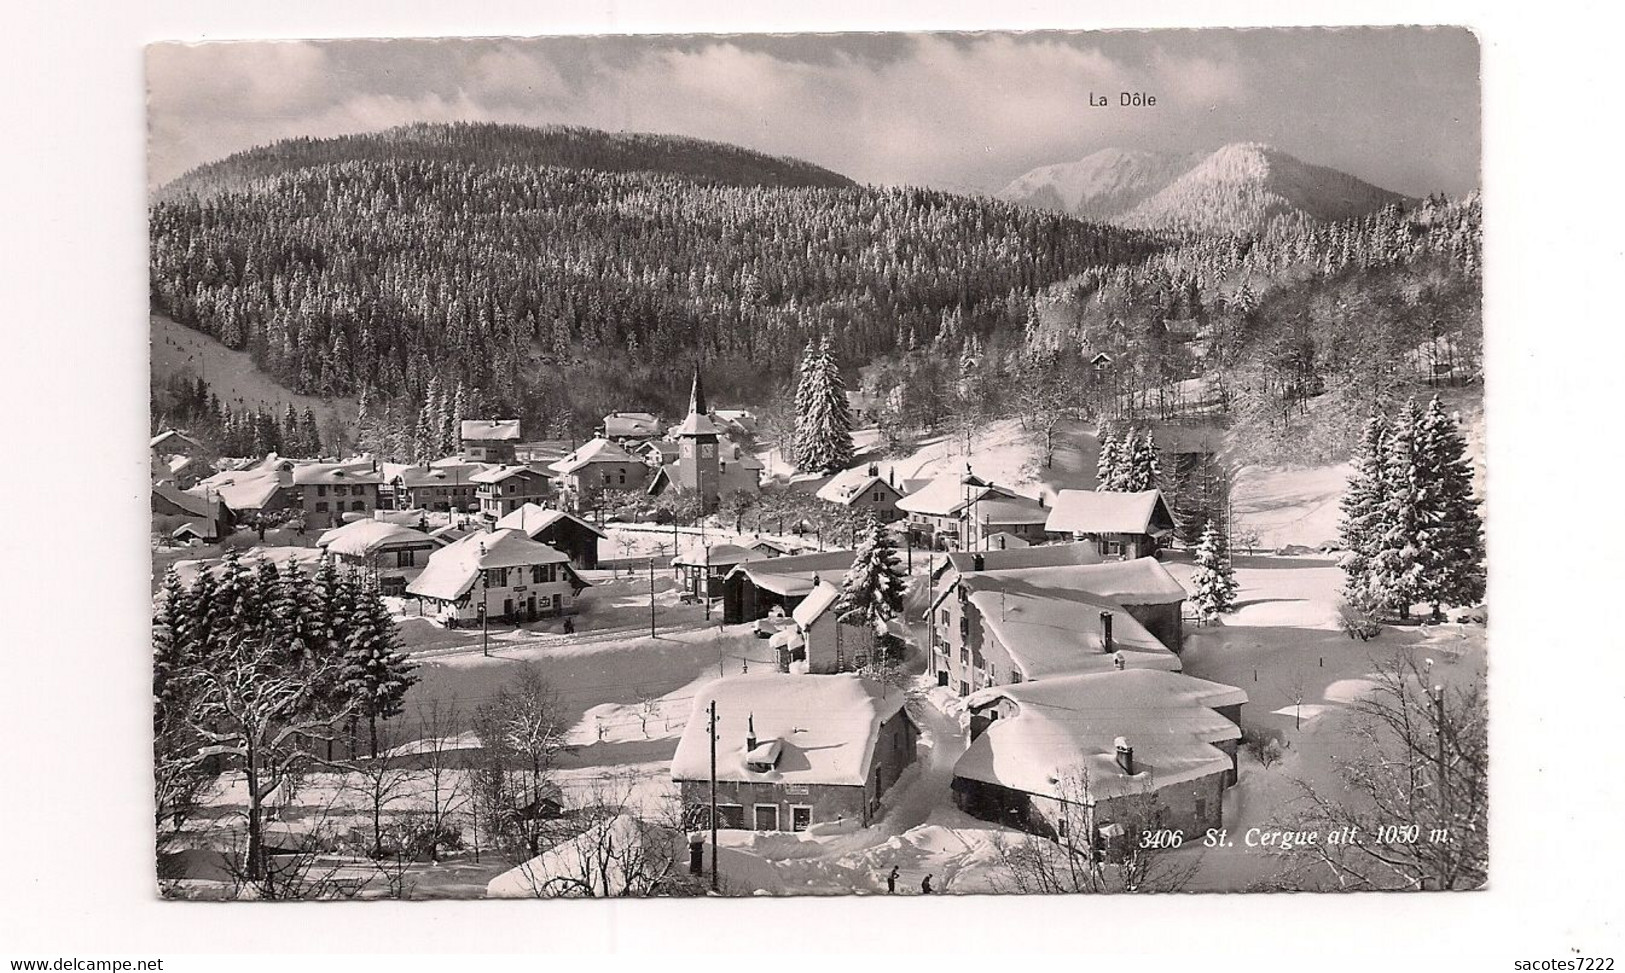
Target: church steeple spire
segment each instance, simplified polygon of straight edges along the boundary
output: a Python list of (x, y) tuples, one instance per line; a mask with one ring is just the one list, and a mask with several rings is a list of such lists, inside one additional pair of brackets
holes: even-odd
[(689, 409), (689, 414), (702, 416), (706, 415), (708, 411), (699, 365), (697, 361), (694, 368)]

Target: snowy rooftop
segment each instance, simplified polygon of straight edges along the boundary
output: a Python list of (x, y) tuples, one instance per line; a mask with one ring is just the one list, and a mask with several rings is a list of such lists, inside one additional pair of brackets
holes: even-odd
[(1036, 506), (1038, 501), (1023, 496), (1005, 488), (999, 487), (970, 474), (950, 474), (936, 477), (917, 491), (911, 492), (898, 501), (897, 507), (907, 512), (936, 516), (948, 516), (956, 513), (969, 504), (993, 498), (1026, 500)]
[(973, 519), (984, 524), (1010, 524), (1019, 525), (1036, 524), (1041, 525), (1046, 524), (1050, 511), (1039, 502), (1030, 498), (1010, 499), (993, 497), (980, 500), (971, 508)]
[(297, 485), (377, 484), (382, 482), (382, 476), (368, 463), (297, 463), (291, 470), (292, 482)]
[(637, 438), (658, 436), (660, 427), (658, 418), (652, 414), (644, 412), (628, 412), (624, 413), (613, 413), (604, 417), (604, 432), (606, 437), (615, 438)]
[[(983, 575), (970, 575), (962, 582), (971, 592), (967, 599), (978, 609), (982, 623), (1021, 668), (1024, 678), (1034, 680), (1069, 674), (1115, 671), (1119, 655), (1126, 668), (1147, 668), (1178, 672), (1182, 667), (1180, 659), (1116, 602), (1085, 592), (1037, 588), (1019, 580), (987, 581)], [(1101, 612), (1112, 612), (1114, 652), (1106, 652)]]
[(497, 483), (518, 475), (530, 475), (544, 480), (548, 479), (548, 473), (523, 464), (505, 464), (503, 465), (491, 466), (469, 477), (469, 482), (485, 484)]
[[(1021, 582), (1036, 588), (1058, 593), (1081, 592), (1103, 597), (1124, 605), (1154, 605), (1179, 603), (1188, 597), (1186, 590), (1156, 558), (1145, 557), (1121, 561), (1110, 561), (1094, 564), (1070, 564), (989, 570), (967, 574), (966, 579), (983, 579), (983, 583)], [(985, 563), (992, 563), (991, 554)]]
[[(975, 570), (987, 571), (1100, 563), (1102, 558), (1093, 542), (1075, 542), (1060, 544), (1046, 544), (1016, 549), (952, 552), (947, 555), (946, 562), (938, 567), (936, 573), (940, 574), (951, 567), (961, 574)], [(982, 566), (977, 569), (978, 557)]]
[(433, 553), (422, 573), (406, 588), (409, 594), (451, 602), (461, 597), (473, 587), (483, 569), (567, 562), (569, 558), (551, 547), (534, 541), (518, 530), (498, 530), (468, 535)]
[(367, 557), (383, 550), (404, 546), (417, 546), (438, 545), (439, 541), (428, 534), (405, 526), (376, 520), (360, 520), (323, 532), (316, 542), (317, 547), (336, 554), (358, 557)]
[[(775, 672), (734, 676), (713, 681), (699, 689), (691, 716), (671, 763), (674, 780), (703, 780), (709, 777), (710, 757), (707, 710), (713, 699), (717, 705), (717, 775), (720, 780), (827, 784), (861, 786), (869, 779), (879, 726), (902, 709), (904, 698), (900, 689), (885, 694), (878, 683), (855, 674), (807, 675)], [(753, 721), (758, 747), (776, 739), (783, 744), (774, 769), (759, 774), (746, 767), (748, 725)]]
[(548, 467), (552, 472), (563, 473), (570, 473), (596, 462), (610, 462), (633, 463), (641, 462), (618, 445), (601, 437), (590, 441)]
[(387, 463), (382, 465), (383, 476), (386, 482), (395, 483), (407, 488), (426, 486), (456, 485), (472, 482), (471, 477), (489, 468), (486, 464), (457, 462), (452, 464), (429, 466)]
[(548, 849), (540, 855), (496, 876), (486, 887), (486, 898), (604, 897), (622, 894), (628, 883), (627, 864), (643, 859), (635, 850), (647, 836), (634, 815), (623, 813), (596, 824)]
[(855, 557), (855, 551), (849, 550), (834, 551), (760, 559), (738, 565), (727, 576), (743, 575), (758, 587), (786, 596), (807, 594), (814, 589), (814, 579), (834, 579), (842, 577), (851, 566)]
[(674, 557), (671, 562), (673, 566), (714, 567), (718, 568), (730, 566), (749, 561), (767, 559), (767, 553), (743, 546), (725, 543), (712, 545)]
[(1104, 533), (1145, 534), (1172, 527), (1174, 522), (1163, 496), (1156, 490), (1130, 493), (1080, 490), (1061, 490), (1057, 496), (1051, 513), (1046, 523), (1046, 529), (1051, 532), (1100, 534)]
[(516, 441), (520, 438), (520, 420), (516, 419), (506, 420), (463, 420), (460, 424), (460, 439), (465, 442)]
[(816, 497), (834, 503), (849, 504), (873, 489), (881, 490), (895, 497), (900, 492), (886, 480), (877, 467), (871, 464), (866, 464), (836, 473), (816, 491)]
[(528, 502), (496, 521), (495, 528), (500, 529), (515, 529), (520, 530), (533, 539), (541, 532), (561, 521), (573, 522), (581, 528), (601, 538), (606, 536), (595, 527), (583, 520), (561, 510), (547, 508)]
[[(1125, 670), (986, 689), (967, 699), (974, 708), (1006, 698), (1017, 704), (1016, 714), (996, 720), (971, 744), (955, 766), (955, 776), (1052, 797), (1079, 798), (1068, 778), (1083, 776), (1088, 780), (1088, 796), (1101, 799), (1160, 788), (1232, 769), (1231, 759), (1213, 744), (1240, 738), (1240, 729), (1211, 708), (1246, 702), (1242, 690), (1173, 673), (1137, 670)], [(1117, 762), (1115, 740), (1121, 736), (1133, 748), (1136, 774), (1129, 777)]]
[(841, 588), (837, 585), (821, 579), (819, 583), (793, 611), (792, 616), (798, 627), (804, 630), (808, 628), (830, 608), (840, 598)]

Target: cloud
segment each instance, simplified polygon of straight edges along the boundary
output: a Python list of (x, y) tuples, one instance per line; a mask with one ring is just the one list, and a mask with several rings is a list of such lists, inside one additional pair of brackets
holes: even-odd
[[(923, 184), (992, 191), (1031, 166), (1078, 157), (1109, 145), (1187, 150), (1299, 131), (1316, 151), (1309, 160), (1371, 176), (1361, 165), (1382, 165), (1381, 125), (1369, 106), (1338, 93), (1361, 88), (1360, 65), (1369, 61), (1389, 84), (1408, 75), (1392, 68), (1432, 57), (1428, 38), (1410, 34), (1397, 44), (1382, 32), (1187, 32), (639, 37), (172, 44), (149, 48), (151, 175), (155, 184), (230, 152), (292, 136), (324, 136), (418, 121), (483, 120), (536, 124), (556, 123), (691, 135), (807, 159), (865, 182)], [(1424, 132), (1433, 114), (1462, 111), (1463, 96), (1418, 82), (1406, 106), (1419, 120), (1405, 129)], [(1119, 91), (1147, 91), (1158, 98), (1156, 109), (1092, 108), (1091, 96), (1115, 99)], [(1338, 55), (1336, 78), (1325, 77), (1328, 51)], [(1430, 146), (1414, 145), (1411, 155), (1427, 159)], [(1476, 114), (1476, 83), (1466, 95)]]

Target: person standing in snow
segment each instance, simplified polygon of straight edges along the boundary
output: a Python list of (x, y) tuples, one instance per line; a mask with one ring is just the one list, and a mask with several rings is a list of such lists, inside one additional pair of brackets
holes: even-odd
[(888, 894), (893, 894), (896, 890), (896, 883), (899, 876), (899, 867), (894, 865), (887, 877), (887, 888)]
[(921, 886), (921, 893), (928, 895), (932, 893), (932, 888), (931, 884), (932, 878), (932, 874), (927, 874), (922, 881)]

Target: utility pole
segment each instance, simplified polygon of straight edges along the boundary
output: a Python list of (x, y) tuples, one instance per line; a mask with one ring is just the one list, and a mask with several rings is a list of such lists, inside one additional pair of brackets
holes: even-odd
[[(1436, 722), (1437, 754), (1438, 767), (1437, 776), (1440, 828), (1448, 828), (1450, 819), (1449, 796), (1446, 778), (1446, 724), (1444, 690), (1443, 685), (1435, 684), (1431, 689), (1429, 694), (1434, 706)], [(1441, 857), (1438, 889), (1443, 890), (1447, 886), (1448, 854)]]
[[(489, 613), (488, 598), (489, 577), (488, 570), (482, 566), (479, 568), (481, 577), (482, 597), (479, 613), (482, 630), (482, 655), (489, 658), (488, 625), (488, 617)], [(479, 546), (482, 562), (485, 554), (485, 547), (483, 541)]]
[(711, 892), (715, 893), (719, 891), (717, 865), (718, 843), (716, 750), (717, 752), (717, 716), (716, 701), (712, 700), (709, 707), (710, 765), (710, 781), (709, 779), (711, 846), (710, 877)]
[(652, 556), (649, 560), (649, 582), (650, 604), (650, 634), (651, 638), (655, 637), (656, 633), (655, 575), (655, 560)]

